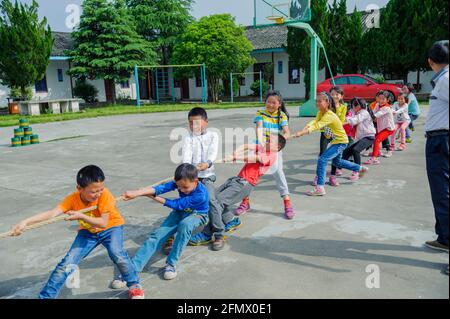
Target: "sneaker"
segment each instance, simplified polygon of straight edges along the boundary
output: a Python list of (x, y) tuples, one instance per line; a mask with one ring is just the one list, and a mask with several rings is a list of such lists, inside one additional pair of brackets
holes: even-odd
[(312, 181), (312, 186), (316, 186), (315, 187), (317, 186), (318, 179), (317, 175), (314, 179), (313, 183)]
[(174, 241), (174, 237), (172, 237), (168, 239), (165, 243), (163, 249), (163, 251), (165, 255), (169, 255), (171, 250), (173, 246)]
[(366, 165), (378, 165), (380, 164), (380, 160), (379, 162), (378, 158), (371, 157), (370, 159), (363, 163)]
[(220, 237), (216, 238), (214, 242), (213, 241), (212, 249), (215, 251), (221, 251), (225, 246), (225, 239), (223, 237)]
[(295, 216), (295, 212), (293, 208), (291, 207), (285, 207), (285, 213), (284, 213), (286, 218), (290, 220), (294, 218)]
[(411, 131), (415, 131), (415, 127), (411, 127), (410, 129)]
[(425, 244), (427, 247), (432, 249), (442, 251), (449, 252), (449, 246), (441, 243), (436, 240), (434, 241), (427, 241)]
[(242, 222), (241, 222), (240, 218), (236, 217), (234, 219), (229, 222), (229, 223), (225, 225), (224, 231), (225, 233), (229, 233), (233, 232), (242, 226)]
[(368, 157), (371, 156), (371, 153), (368, 149), (367, 151), (364, 151), (360, 154), (364, 157)]
[(386, 152), (384, 155), (383, 153), (383, 157), (388, 158), (392, 157), (393, 154), (392, 151), (390, 151)]
[(336, 176), (330, 176), (329, 181), (329, 185), (335, 187), (336, 187), (340, 185), (336, 178)]
[(342, 169), (337, 169), (336, 172), (336, 176), (339, 177), (343, 175), (343, 173)]
[(321, 188), (317, 186), (313, 190), (306, 193), (309, 196), (324, 196), (326, 193), (324, 189), (325, 188)]
[(412, 138), (406, 138), (406, 143), (412, 143)]
[(352, 172), (351, 176), (350, 176), (347, 178), (351, 181), (355, 181), (359, 180), (360, 176), (359, 178), (359, 172)]
[(406, 149), (406, 145), (404, 144), (400, 144), (398, 148), (397, 147), (397, 151), (404, 151)]
[(369, 168), (364, 166), (361, 166), (361, 169), (358, 174), (359, 178), (365, 177), (364, 176), (369, 170)]
[(114, 279), (111, 283), (111, 289), (123, 289), (127, 287), (127, 282), (120, 279)]
[(145, 299), (144, 291), (140, 285), (135, 285), (129, 288), (128, 293), (129, 299)]
[(206, 245), (212, 242), (212, 236), (209, 236), (202, 232), (192, 236), (189, 242), (189, 245), (192, 246), (197, 246)]
[(250, 209), (250, 204), (245, 202), (242, 202), (238, 208), (236, 209), (235, 214), (237, 216), (243, 215), (244, 214), (248, 212), (251, 208)]
[(167, 264), (164, 269), (164, 279), (167, 280), (171, 280), (175, 278), (176, 278), (177, 274), (176, 268), (175, 267), (170, 265), (171, 264)]

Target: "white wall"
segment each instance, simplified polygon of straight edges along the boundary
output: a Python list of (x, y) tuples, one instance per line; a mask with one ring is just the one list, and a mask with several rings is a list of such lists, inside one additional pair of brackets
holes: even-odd
[[(301, 69), (299, 76), (300, 78), (300, 83), (296, 84), (289, 84), (289, 55), (285, 52), (278, 52), (274, 54), (274, 85), (273, 89), (280, 91), (284, 98), (289, 99), (297, 99), (304, 98), (305, 94), (304, 74)], [(241, 96), (247, 96), (253, 94), (253, 92), (250, 88), (254, 81), (254, 74), (247, 74), (245, 77), (245, 85), (240, 88)], [(272, 54), (270, 53), (255, 54), (254, 57), (257, 61), (257, 63), (272, 63)], [(319, 82), (325, 80), (325, 69), (319, 71)], [(282, 68), (282, 73), (278, 73), (278, 64), (279, 60), (283, 63)], [(253, 65), (246, 70), (246, 72), (254, 72)], [(234, 80), (238, 80), (235, 77)]]
[[(69, 65), (67, 61), (50, 61), (49, 65), (46, 72), (47, 86), (48, 92), (36, 92), (35, 86), (32, 87), (33, 95), (33, 99), (67, 99), (72, 98), (71, 88), (70, 81), (70, 76), (65, 73), (69, 70)], [(63, 81), (61, 82), (58, 81), (58, 69), (62, 69), (63, 77)]]
[(9, 96), (10, 90), (8, 87), (2, 86), (0, 83), (0, 108), (7, 107), (8, 103), (7, 97)]

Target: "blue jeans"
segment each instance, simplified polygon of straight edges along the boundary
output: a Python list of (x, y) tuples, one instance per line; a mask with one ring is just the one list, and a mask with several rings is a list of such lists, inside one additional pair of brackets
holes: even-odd
[(444, 135), (440, 136), (428, 137), (426, 145), (426, 164), (427, 172), (436, 221), (435, 228), (436, 233), (438, 236), (437, 241), (448, 246), (449, 242), (449, 135)]
[(324, 186), (326, 179), (326, 171), (327, 163), (331, 160), (333, 165), (340, 169), (344, 168), (356, 172), (360, 172), (361, 166), (352, 162), (342, 159), (342, 155), (348, 144), (336, 144), (330, 146), (327, 150), (320, 155), (317, 166), (318, 186)]
[(172, 236), (176, 233), (177, 234), (170, 253), (167, 259), (167, 263), (175, 267), (179, 260), (184, 249), (187, 245), (191, 237), (193, 231), (200, 226), (205, 225), (208, 221), (208, 216), (206, 215), (195, 214), (184, 212), (172, 211), (160, 227), (153, 232), (138, 250), (132, 260), (137, 271), (141, 272), (155, 252)]
[(126, 281), (128, 288), (139, 283), (139, 278), (132, 262), (123, 246), (123, 226), (117, 226), (98, 233), (94, 234), (86, 230), (80, 230), (71, 247), (66, 255), (53, 271), (46, 285), (40, 293), (39, 296), (40, 299), (55, 299), (58, 295), (67, 278), (74, 272), (76, 266), (95, 249), (98, 245), (102, 244), (107, 250), (110, 257), (121, 273), (122, 278)]
[(406, 128), (406, 138), (411, 138), (411, 133), (410, 129), (414, 128), (414, 121), (418, 119), (419, 115), (417, 115), (409, 114), (409, 115), (411, 119), (411, 123), (410, 121), (409, 127)]

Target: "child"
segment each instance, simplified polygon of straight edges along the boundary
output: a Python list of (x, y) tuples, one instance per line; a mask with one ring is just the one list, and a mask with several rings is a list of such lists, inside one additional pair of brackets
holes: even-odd
[(200, 245), (210, 243), (214, 239), (217, 241), (224, 237), (224, 232), (230, 232), (240, 227), (242, 223), (239, 218), (234, 216), (232, 211), (225, 215), (214, 215), (219, 209), (211, 209), (211, 207), (217, 204), (215, 193), (214, 183), (216, 179), (215, 169), (213, 164), (217, 159), (219, 147), (219, 137), (217, 133), (207, 130), (208, 122), (207, 114), (205, 109), (198, 107), (191, 110), (188, 115), (189, 125), (191, 133), (185, 137), (182, 151), (183, 155), (183, 163), (191, 164), (196, 166), (199, 172), (199, 181), (205, 186), (208, 191), (210, 208), (209, 212), (209, 222), (204, 230), (191, 238), (190, 244)]
[[(257, 143), (265, 146), (267, 137), (272, 134), (282, 134), (285, 139), (289, 139), (290, 135), (289, 124), (289, 116), (282, 97), (278, 91), (272, 91), (267, 94), (265, 105), (266, 104), (265, 110), (261, 110), (257, 112), (254, 121), (256, 128)], [(289, 190), (283, 167), (283, 153), (279, 151), (276, 165), (274, 169), (273, 175), (279, 192), (284, 201), (285, 215), (286, 219), (292, 219), (295, 217), (295, 213), (291, 203)], [(250, 210), (250, 203), (249, 198), (244, 198), (241, 204), (234, 213), (238, 216), (242, 215)]]
[[(172, 248), (168, 257), (164, 272), (164, 279), (171, 280), (177, 276), (176, 267), (184, 249), (187, 245), (193, 231), (197, 228), (204, 225), (208, 222), (209, 201), (207, 188), (198, 180), (198, 171), (196, 167), (190, 164), (182, 164), (176, 168), (174, 180), (168, 183), (160, 185), (154, 188), (150, 187), (125, 192), (122, 196), (125, 201), (133, 200), (138, 197), (148, 197), (165, 206), (172, 209), (171, 213), (157, 230), (153, 232), (137, 251), (132, 260), (137, 272), (141, 272), (155, 252), (172, 236), (176, 233), (177, 235)], [(173, 200), (162, 198), (160, 195), (177, 190), (180, 196), (179, 199)], [(122, 285), (120, 285), (121, 277), (113, 281), (113, 287), (117, 289)]]
[(317, 114), (316, 119), (312, 121), (301, 131), (296, 134), (296, 137), (300, 137), (318, 130), (325, 128), (325, 134), (330, 135), (331, 145), (319, 158), (317, 166), (317, 175), (318, 179), (317, 186), (311, 191), (306, 194), (309, 196), (324, 196), (326, 193), (324, 188), (326, 176), (326, 170), (327, 162), (331, 160), (336, 167), (348, 169), (354, 172), (359, 172), (359, 176), (361, 177), (367, 172), (367, 168), (351, 162), (342, 159), (342, 154), (348, 144), (348, 138), (344, 129), (341, 121), (338, 117), (332, 110), (334, 107), (334, 101), (328, 93), (323, 92), (318, 95), (316, 102), (316, 106), (319, 112)]
[[(346, 123), (354, 127), (356, 127), (355, 140), (354, 144), (350, 145), (343, 153), (342, 159), (347, 160), (352, 156), (355, 164), (361, 165), (361, 152), (374, 143), (376, 131), (371, 115), (367, 110), (367, 105), (366, 101), (355, 97), (351, 102), (353, 110), (353, 115), (347, 118)], [(358, 172), (353, 172), (349, 179), (349, 180), (354, 181), (358, 180), (360, 176)]]
[[(79, 232), (69, 251), (52, 273), (46, 285), (40, 293), (39, 299), (53, 299), (57, 297), (67, 278), (74, 270), (73, 265), (78, 265), (82, 259), (86, 258), (98, 245), (102, 244), (107, 250), (110, 257), (119, 270), (129, 289), (129, 299), (144, 299), (144, 293), (140, 285), (137, 273), (128, 255), (123, 246), (123, 229), (124, 221), (116, 207), (115, 199), (108, 189), (104, 187), (105, 175), (99, 167), (91, 165), (83, 168), (77, 173), (77, 191), (68, 196), (54, 209), (23, 220), (12, 229), (12, 235), (19, 236), (27, 226), (53, 218), (64, 213), (68, 215), (67, 220), (77, 220), (80, 224)], [(88, 214), (74, 212), (91, 206), (98, 206), (97, 209)]]
[[(384, 92), (382, 91), (378, 91), (375, 97), (375, 101), (373, 101), (367, 109), (367, 110), (373, 119), (374, 121), (375, 128), (377, 128), (376, 119), (374, 115), (373, 111), (377, 105), (381, 103), (381, 101), (384, 97)], [(386, 151), (386, 153), (379, 152), (381, 153), (379, 155), (386, 157), (390, 157), (392, 155), (390, 152), (391, 148), (390, 147), (390, 143), (388, 139), (387, 139), (382, 142), (382, 146)], [(362, 153), (363, 156), (368, 157), (372, 156), (373, 152), (370, 152), (370, 149), (374, 147), (373, 146), (372, 144), (366, 151)]]
[[(389, 92), (382, 91), (377, 93), (377, 96), (379, 100), (373, 111), (374, 117), (376, 118), (377, 132), (373, 146), (373, 150), (372, 157), (363, 164), (368, 165), (377, 165), (381, 163), (378, 158), (380, 150), (380, 144), (387, 139), (393, 134), (395, 133), (395, 126), (392, 108), (388, 101), (389, 97)], [(383, 156), (387, 157), (391, 157), (393, 149), (391, 147), (386, 155)]]
[[(242, 160), (246, 163), (237, 177), (233, 177), (227, 180), (222, 186), (218, 188), (216, 195), (217, 205), (212, 206), (211, 210), (219, 210), (213, 214), (221, 215), (225, 215), (231, 212), (230, 207), (248, 197), (261, 178), (277, 160), (278, 154), (286, 145), (286, 140), (282, 134), (277, 135), (271, 135), (265, 138), (266, 144), (264, 148), (260, 144), (250, 145), (246, 144), (237, 149), (231, 157), (225, 159), (225, 161), (233, 161)], [(222, 237), (222, 241), (215, 241), (212, 248), (217, 251), (223, 249), (225, 243)], [(243, 155), (247, 151), (254, 151), (255, 155)]]
[[(393, 112), (395, 115), (395, 131), (400, 131), (401, 137), (401, 144), (396, 150), (401, 151), (405, 150), (406, 146), (406, 130), (411, 122), (411, 118), (409, 117), (408, 110), (408, 103), (407, 94), (401, 93), (398, 97), (398, 101), (394, 103), (393, 108)], [(395, 132), (391, 137), (391, 148), (395, 150)]]
[[(349, 111), (347, 104), (344, 103), (344, 92), (342, 88), (336, 86), (331, 88), (329, 92), (335, 103), (336, 107), (336, 114), (343, 124), (345, 122), (346, 116)], [(332, 186), (340, 186), (335, 176), (342, 176), (342, 170), (336, 168), (336, 166), (332, 165), (331, 174), (330, 173), (329, 184)], [(354, 142), (351, 138), (352, 133), (352, 128), (348, 124), (343, 126), (349, 139), (349, 146)], [(322, 153), (326, 150), (321, 150), (321, 155)]]
[(411, 135), (410, 131), (414, 131), (415, 130), (414, 123), (419, 117), (421, 113), (420, 107), (416, 97), (413, 92), (413, 88), (406, 85), (402, 87), (402, 92), (407, 95), (408, 105), (408, 114), (411, 120), (411, 121), (408, 128), (406, 128), (406, 140), (405, 138), (406, 143), (411, 143), (412, 141)]

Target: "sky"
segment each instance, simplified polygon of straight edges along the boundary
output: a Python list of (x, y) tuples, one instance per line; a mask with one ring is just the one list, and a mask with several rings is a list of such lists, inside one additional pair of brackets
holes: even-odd
[[(53, 31), (70, 32), (81, 12), (81, 6), (82, 0), (36, 0), (39, 5), (39, 16), (46, 17)], [(238, 24), (247, 25), (251, 25), (253, 17), (253, 0), (195, 0), (192, 13), (194, 17), (198, 18), (203, 16), (220, 13), (229, 13), (235, 17)], [(347, 0), (348, 11), (353, 11), (355, 5), (360, 10), (364, 10), (370, 5), (375, 5), (381, 8), (386, 5), (389, 0)], [(30, 4), (31, 0), (20, 0), (22, 2)]]

